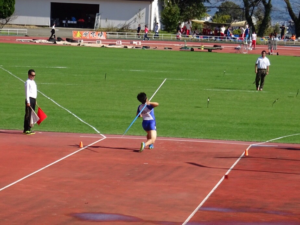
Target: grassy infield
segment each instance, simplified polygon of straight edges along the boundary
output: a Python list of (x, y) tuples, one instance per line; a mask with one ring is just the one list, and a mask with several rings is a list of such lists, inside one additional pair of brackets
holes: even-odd
[[(29, 68), (34, 68), (37, 74), (36, 79), (39, 90), (105, 134), (123, 134), (135, 116), (136, 110), (139, 103), (136, 99), (136, 95), (143, 90), (150, 97), (162, 82), (164, 78), (169, 78), (152, 100), (161, 103), (155, 111), (159, 136), (236, 140), (259, 141), (264, 141), (291, 134), (300, 133), (299, 124), (300, 94), (296, 97), (297, 91), (300, 87), (299, 78), (300, 65), (298, 58), (285, 56), (269, 56), (272, 65), (263, 92), (257, 92), (253, 83), (255, 77), (254, 65), (258, 55), (250, 55), (200, 52), (181, 52), (145, 50), (92, 48), (82, 47), (70, 47), (0, 44), (0, 55), (2, 67), (23, 80), (27, 80), (27, 72)], [(22, 130), (24, 111), (24, 84), (4, 70), (0, 69), (1, 82), (0, 115), (0, 129), (13, 129)], [(52, 131), (94, 133), (93, 129), (84, 124), (46, 98), (39, 94), (38, 103), (49, 117), (39, 126), (35, 126), (36, 131)], [(144, 135), (139, 118), (128, 132), (127, 135)], [(300, 143), (300, 135), (279, 140), (279, 142)], [(206, 103), (209, 96), (210, 102), (208, 108)], [(272, 104), (277, 98), (278, 100), (272, 107)]]

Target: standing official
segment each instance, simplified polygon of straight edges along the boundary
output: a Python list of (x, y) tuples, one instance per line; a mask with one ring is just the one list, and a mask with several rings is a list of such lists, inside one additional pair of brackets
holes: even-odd
[(32, 69), (31, 68), (28, 72), (28, 78), (25, 83), (25, 98), (26, 96), (25, 103), (25, 111), (24, 124), (24, 128), (23, 133), (27, 135), (35, 134), (35, 133), (31, 131), (30, 121), (31, 117), (31, 107), (34, 111), (35, 110), (37, 94), (37, 86), (34, 80), (35, 78), (35, 71)]
[(261, 54), (261, 57), (258, 58), (255, 65), (256, 81), (255, 79), (256, 85), (256, 89), (262, 91), (263, 89), (264, 84), (265, 76), (269, 74), (269, 70), (270, 62), (268, 58), (266, 56), (266, 52), (264, 49)]

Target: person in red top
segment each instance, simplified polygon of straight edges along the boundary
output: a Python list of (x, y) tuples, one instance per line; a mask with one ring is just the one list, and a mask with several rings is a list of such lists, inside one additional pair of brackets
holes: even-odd
[(143, 40), (147, 39), (147, 40), (151, 39), (147, 36), (149, 31), (147, 25), (145, 25), (145, 31), (144, 29), (145, 34), (144, 35), (144, 39)]

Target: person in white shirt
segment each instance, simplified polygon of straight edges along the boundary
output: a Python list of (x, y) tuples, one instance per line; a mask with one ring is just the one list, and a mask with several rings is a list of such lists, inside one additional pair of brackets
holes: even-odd
[(222, 27), (220, 29), (220, 34), (221, 36), (225, 36), (225, 29), (226, 29), (224, 25), (222, 25)]
[(266, 56), (266, 52), (264, 49), (261, 54), (261, 57), (258, 58), (255, 65), (255, 69), (256, 77), (255, 81), (256, 85), (256, 89), (262, 91), (263, 89), (265, 77), (266, 76), (269, 74), (269, 70), (270, 62), (268, 58)]
[(253, 31), (252, 36), (252, 49), (255, 50), (256, 45), (257, 33), (256, 35), (255, 31)]
[(49, 39), (54, 38), (55, 38), (55, 24), (53, 24), (51, 31), (51, 37), (50, 35)]
[(27, 135), (35, 134), (35, 133), (31, 131), (30, 121), (31, 117), (31, 113), (32, 109), (35, 110), (37, 94), (37, 86), (34, 80), (35, 76), (35, 71), (32, 69), (31, 68), (28, 72), (28, 78), (25, 83), (25, 111), (24, 124), (24, 128), (23, 133)]
[(187, 36), (192, 34), (191, 33), (192, 26), (190, 21), (188, 21), (185, 26), (186, 26), (186, 34)]

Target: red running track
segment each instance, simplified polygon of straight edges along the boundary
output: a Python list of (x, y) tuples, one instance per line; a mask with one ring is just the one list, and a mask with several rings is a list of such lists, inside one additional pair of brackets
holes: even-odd
[[(125, 136), (125, 137), (109, 135), (105, 139), (99, 135), (40, 132), (35, 135), (27, 136), (18, 131), (0, 131), (1, 148), (0, 153), (0, 224), (168, 224), (174, 225), (186, 223), (188, 224), (300, 224), (298, 213), (300, 202), (299, 195), (300, 177), (300, 145), (275, 144), (268, 147), (251, 147), (248, 158), (242, 158), (229, 174), (229, 179), (223, 180), (199, 210), (197, 208), (249, 145), (253, 143), (191, 139), (158, 138), (153, 150), (146, 149), (142, 154), (137, 151), (144, 137)], [(81, 149), (77, 146), (81, 140), (85, 147)], [(75, 152), (76, 153), (64, 159), (61, 158)], [(58, 162), (45, 168), (48, 165), (58, 160)]]

